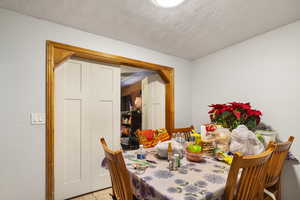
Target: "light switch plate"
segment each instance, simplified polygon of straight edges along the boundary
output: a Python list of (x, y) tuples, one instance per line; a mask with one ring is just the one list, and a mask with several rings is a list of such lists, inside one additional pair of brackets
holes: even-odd
[(45, 114), (43, 113), (30, 113), (31, 123), (33, 125), (40, 125), (45, 124)]

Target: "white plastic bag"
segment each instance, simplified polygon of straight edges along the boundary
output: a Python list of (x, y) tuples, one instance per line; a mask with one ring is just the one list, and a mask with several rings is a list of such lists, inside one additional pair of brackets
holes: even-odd
[(235, 129), (233, 130), (231, 134), (231, 138), (230, 151), (233, 152), (239, 152), (243, 154), (244, 155), (255, 155), (260, 153), (264, 151), (264, 146), (257, 138), (253, 132), (249, 130), (246, 126), (242, 125), (240, 125)]

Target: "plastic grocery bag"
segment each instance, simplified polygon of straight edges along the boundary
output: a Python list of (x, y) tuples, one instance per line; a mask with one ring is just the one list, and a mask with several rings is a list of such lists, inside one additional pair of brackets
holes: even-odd
[(231, 138), (230, 151), (233, 152), (239, 152), (243, 154), (244, 155), (255, 155), (260, 153), (264, 151), (264, 145), (257, 139), (256, 135), (245, 126), (244, 125), (240, 125), (235, 129), (233, 130), (231, 134)]

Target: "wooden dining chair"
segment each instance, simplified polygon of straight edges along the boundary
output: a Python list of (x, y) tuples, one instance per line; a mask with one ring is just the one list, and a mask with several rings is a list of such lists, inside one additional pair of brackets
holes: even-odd
[(194, 130), (194, 126), (192, 124), (190, 127), (182, 128), (176, 128), (169, 130), (169, 134), (172, 138), (172, 135), (179, 133), (184, 133), (185, 140), (188, 140), (190, 138), (192, 130)]
[(264, 152), (260, 154), (251, 156), (242, 156), (238, 153), (234, 153), (234, 158), (229, 172), (226, 184), (224, 195), (224, 200), (263, 200), (264, 194), (264, 185), (266, 174), (267, 165), (270, 158), (272, 154), (274, 147), (272, 146)]
[[(267, 172), (265, 186), (266, 190), (272, 193), (274, 196), (272, 199), (276, 198), (276, 200), (281, 200), (281, 175), (284, 164), (289, 151), (292, 144), (294, 140), (294, 136), (290, 136), (288, 140), (288, 141), (281, 143), (270, 142), (268, 146), (268, 147), (273, 146), (275, 146), (274, 151), (270, 159), (270, 161), (267, 168)], [(266, 195), (265, 200), (269, 199), (271, 198), (267, 196)]]
[(113, 193), (114, 199), (119, 200), (131, 200), (135, 199), (132, 192), (129, 174), (126, 167), (123, 156), (122, 151), (123, 150), (112, 151), (114, 150), (109, 149), (104, 138), (101, 138), (100, 141), (104, 150), (105, 154), (105, 157), (107, 161), (107, 166), (109, 170), (111, 178)]

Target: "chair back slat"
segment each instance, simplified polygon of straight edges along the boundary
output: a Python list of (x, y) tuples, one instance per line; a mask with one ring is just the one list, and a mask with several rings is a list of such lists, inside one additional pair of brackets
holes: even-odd
[(242, 156), (238, 153), (235, 154), (228, 176), (226, 184), (224, 196), (226, 200), (259, 200), (263, 200), (264, 183), (266, 174), (267, 165), (273, 151), (273, 146), (269, 146), (268, 150), (258, 155), (252, 156)]
[(271, 157), (270, 161), (268, 165), (266, 180), (266, 188), (272, 186), (278, 182), (280, 178), (283, 167), (285, 161), (291, 146), (294, 140), (294, 136), (290, 136), (287, 142), (279, 143), (270, 142), (269, 145), (275, 145), (274, 152)]
[(191, 133), (193, 129), (194, 131), (194, 127), (192, 124), (192, 126), (184, 128), (176, 128), (169, 130), (169, 133), (172, 138), (172, 135), (179, 133), (184, 133), (185, 140), (187, 140), (191, 137)]
[(103, 137), (102, 139), (101, 137), (100, 142), (104, 150), (106, 161), (107, 159), (107, 166), (109, 170), (111, 178), (113, 191), (116, 199), (119, 200), (132, 200), (133, 198), (133, 192), (132, 194), (130, 179), (129, 174), (124, 161), (123, 155), (121, 150), (115, 151), (111, 151), (113, 150), (109, 149)]

